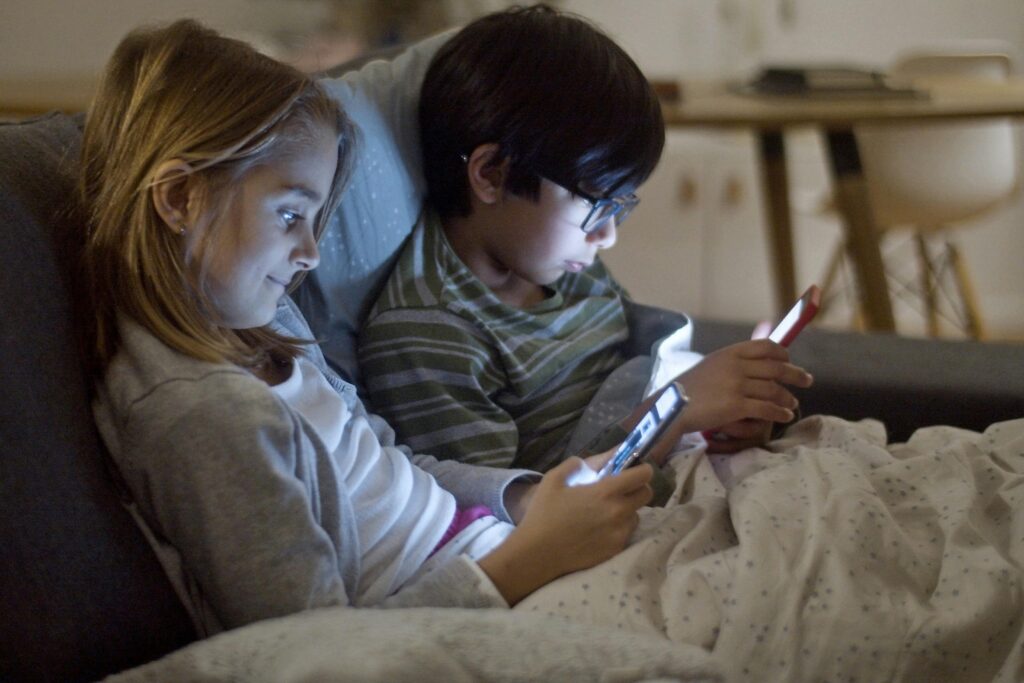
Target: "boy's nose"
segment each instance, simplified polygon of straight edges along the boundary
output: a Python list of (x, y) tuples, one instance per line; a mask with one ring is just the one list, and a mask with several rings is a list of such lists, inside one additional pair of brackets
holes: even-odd
[(615, 245), (617, 238), (617, 226), (615, 217), (611, 217), (606, 221), (596, 230), (588, 234), (588, 240), (595, 244), (600, 249), (608, 249)]

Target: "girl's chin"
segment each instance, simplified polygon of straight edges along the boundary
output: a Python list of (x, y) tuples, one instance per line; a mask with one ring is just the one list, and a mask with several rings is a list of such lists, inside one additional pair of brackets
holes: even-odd
[(243, 314), (225, 316), (223, 325), (227, 328), (236, 330), (251, 329), (262, 327), (271, 323), (275, 318), (277, 307), (277, 301), (274, 301), (272, 305), (265, 305), (258, 308), (260, 309), (251, 308)]

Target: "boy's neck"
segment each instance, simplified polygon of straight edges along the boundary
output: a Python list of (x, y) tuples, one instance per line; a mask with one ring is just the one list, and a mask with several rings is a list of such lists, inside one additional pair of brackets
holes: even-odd
[(490, 251), (484, 236), (489, 228), (493, 230), (493, 226), (482, 225), (480, 220), (471, 214), (467, 217), (450, 217), (441, 220), (441, 224), (450, 246), (465, 266), (501, 301), (507, 305), (524, 309), (537, 304), (544, 300), (548, 295), (547, 289), (541, 286), (523, 279), (498, 260)]

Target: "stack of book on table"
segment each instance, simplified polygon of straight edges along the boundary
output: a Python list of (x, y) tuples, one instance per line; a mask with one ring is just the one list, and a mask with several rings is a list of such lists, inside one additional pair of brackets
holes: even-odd
[(834, 97), (925, 97), (926, 93), (907, 84), (893, 82), (882, 72), (868, 69), (846, 66), (765, 66), (751, 79), (737, 86), (735, 90), (743, 94), (767, 96)]

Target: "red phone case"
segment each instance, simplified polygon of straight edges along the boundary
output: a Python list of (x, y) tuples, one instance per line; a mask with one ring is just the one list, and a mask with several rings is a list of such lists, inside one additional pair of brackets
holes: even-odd
[(820, 305), (821, 290), (818, 286), (812, 284), (804, 293), (771, 332), (768, 337), (782, 346), (786, 347), (793, 341), (804, 327), (816, 314)]

